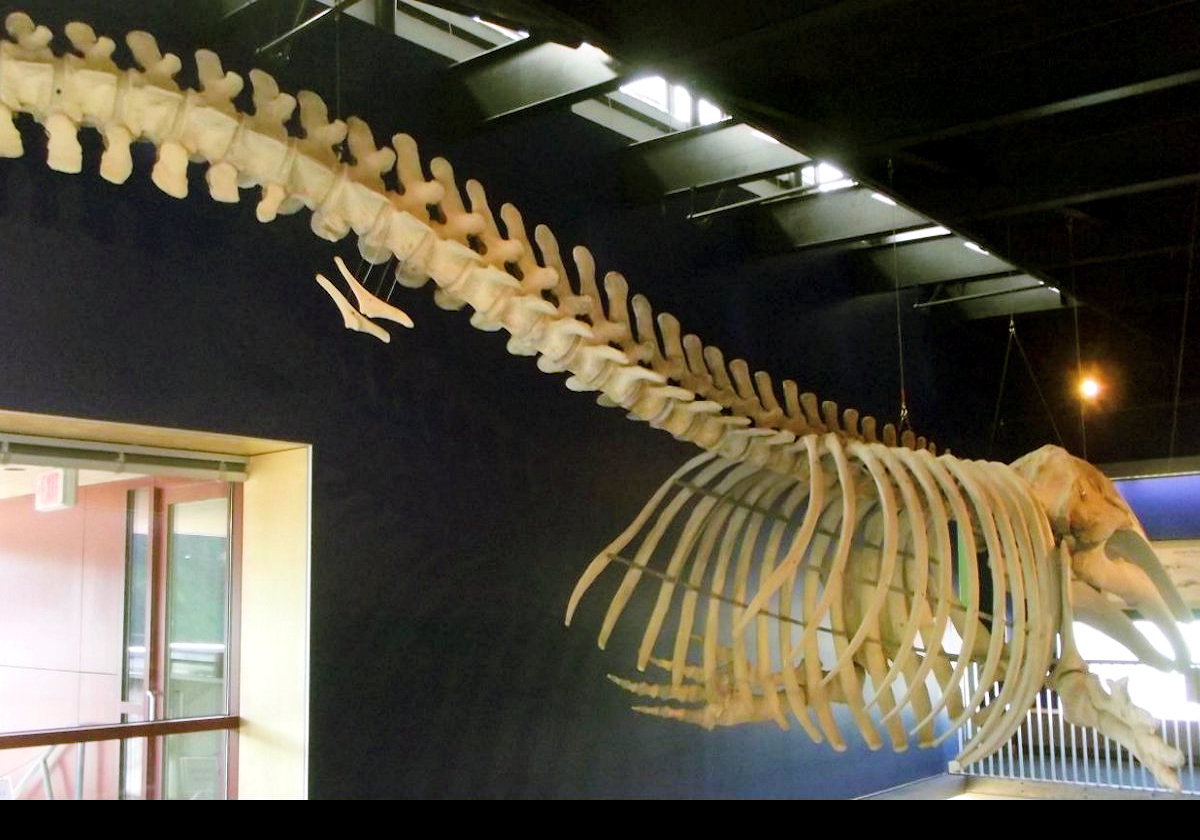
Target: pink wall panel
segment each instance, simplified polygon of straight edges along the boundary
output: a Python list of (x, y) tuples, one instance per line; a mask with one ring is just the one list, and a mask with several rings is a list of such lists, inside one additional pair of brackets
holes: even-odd
[(84, 509), (82, 504), (67, 510), (44, 513), (33, 512), (32, 496), (0, 500), (0, 664), (5, 665), (74, 670), (80, 668), (79, 635), (81, 627), (81, 601)]
[(80, 488), (81, 503), (85, 508), (84, 533), (80, 654), (81, 670), (95, 673), (120, 674), (122, 662), (121, 639), (123, 623), (125, 556), (126, 503), (129, 482), (116, 482)]
[[(83, 674), (80, 678), (79, 723), (111, 723), (120, 721), (119, 699), (121, 686), (119, 674)], [(116, 799), (118, 794), (120, 745), (117, 741), (89, 743), (85, 751), (84, 798), (93, 799)], [(71, 757), (71, 773), (73, 778), (75, 757)]]
[(76, 672), (0, 666), (0, 723), (5, 731), (16, 731), (77, 725), (79, 716), (80, 675)]

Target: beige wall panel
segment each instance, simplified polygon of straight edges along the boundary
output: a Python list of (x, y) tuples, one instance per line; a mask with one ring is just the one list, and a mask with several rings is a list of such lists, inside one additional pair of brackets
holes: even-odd
[(306, 447), (251, 458), (249, 476), (244, 489), (244, 518), (242, 572), (240, 695), (239, 713), (243, 721), (239, 737), (238, 798), (301, 798), (307, 796), (309, 524), (310, 500), (310, 450)]

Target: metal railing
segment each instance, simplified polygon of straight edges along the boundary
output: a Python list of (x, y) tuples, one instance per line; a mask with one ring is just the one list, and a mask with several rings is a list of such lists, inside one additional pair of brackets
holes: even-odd
[[(1061, 700), (1055, 692), (1047, 688), (1039, 693), (1023, 724), (1005, 746), (988, 758), (956, 769), (959, 773), (972, 776), (1070, 783), (1133, 790), (1161, 791), (1165, 790), (1127, 749), (1090, 728), (1073, 725), (1066, 720)], [(1196, 766), (1200, 755), (1200, 721), (1179, 719), (1160, 720), (1160, 734), (1164, 741), (1182, 752), (1185, 761), (1178, 773), (1183, 793), (1200, 795), (1200, 772)], [(960, 751), (979, 729), (969, 721), (957, 734)], [(969, 693), (977, 686), (978, 670), (973, 666), (966, 682)]]
[[(9, 794), (12, 799), (20, 799), (23, 792), (35, 779), (40, 777), (44, 799), (55, 800), (51, 770), (67, 751), (69, 745), (58, 744), (49, 747), (33, 758), (27, 770), (12, 787)], [(83, 782), (86, 744), (80, 741), (77, 745), (74, 799), (79, 800), (83, 799)]]

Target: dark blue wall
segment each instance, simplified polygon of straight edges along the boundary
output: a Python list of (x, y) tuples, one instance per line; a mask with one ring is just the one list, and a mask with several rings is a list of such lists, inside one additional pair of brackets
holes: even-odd
[[(453, 796), (849, 796), (941, 771), (947, 756), (937, 750), (870, 754), (858, 744), (845, 756), (769, 725), (714, 733), (632, 714), (628, 699), (604, 674), (630, 672), (639, 628), (622, 626), (604, 653), (593, 643), (605, 603), (600, 592), (587, 600), (570, 630), (561, 625), (568, 594), (582, 568), (633, 516), (663, 478), (693, 450), (565, 388), (528, 361), (505, 354), (503, 337), (470, 329), (467, 314), (436, 310), (427, 291), (401, 290), (397, 300), (418, 323), (388, 346), (343, 330), (331, 302), (311, 280), (315, 270), (330, 272), (335, 252), (357, 264), (350, 242), (331, 246), (310, 235), (306, 213), (263, 226), (253, 220), (253, 199), (233, 207), (213, 204), (194, 170), (192, 199), (172, 201), (150, 185), (146, 149), (129, 184), (114, 187), (96, 176), (98, 148), (89, 140), (83, 176), (48, 172), (36, 125), (26, 124), (27, 159), (0, 162), (0, 406), (12, 409), (307, 441), (315, 445), (312, 607), (311, 793), (318, 797)], [(515, 139), (459, 148), (494, 194), (514, 198), (535, 220), (562, 217), (568, 243), (592, 234), (602, 245), (627, 232), (574, 200), (580, 187), (549, 151), (530, 164), (501, 153)], [(729, 246), (659, 247), (646, 238), (615, 264), (637, 266), (639, 251), (686, 272)], [(853, 329), (856, 312), (846, 311), (826, 329)], [(847, 350), (847, 373), (869, 367)], [(373, 120), (380, 131), (404, 128)]]

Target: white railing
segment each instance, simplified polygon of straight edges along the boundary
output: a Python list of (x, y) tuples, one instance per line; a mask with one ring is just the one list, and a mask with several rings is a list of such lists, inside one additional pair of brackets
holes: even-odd
[[(1037, 697), (1035, 705), (1027, 713), (1023, 724), (1006, 746), (986, 759), (958, 769), (960, 773), (973, 776), (1070, 783), (1135, 790), (1163, 790), (1150, 773), (1120, 745), (1092, 729), (1071, 724), (1065, 720), (1060, 699), (1051, 689), (1044, 689)], [(1161, 735), (1167, 743), (1180, 749), (1184, 756), (1184, 764), (1179, 773), (1183, 792), (1200, 795), (1200, 774), (1196, 765), (1200, 757), (1200, 720), (1165, 719), (1160, 721)], [(978, 729), (969, 722), (958, 733), (960, 751)], [(972, 693), (977, 683), (978, 670), (972, 666), (966, 689)], [(1104, 676), (1109, 676), (1116, 665), (1108, 663)]]

